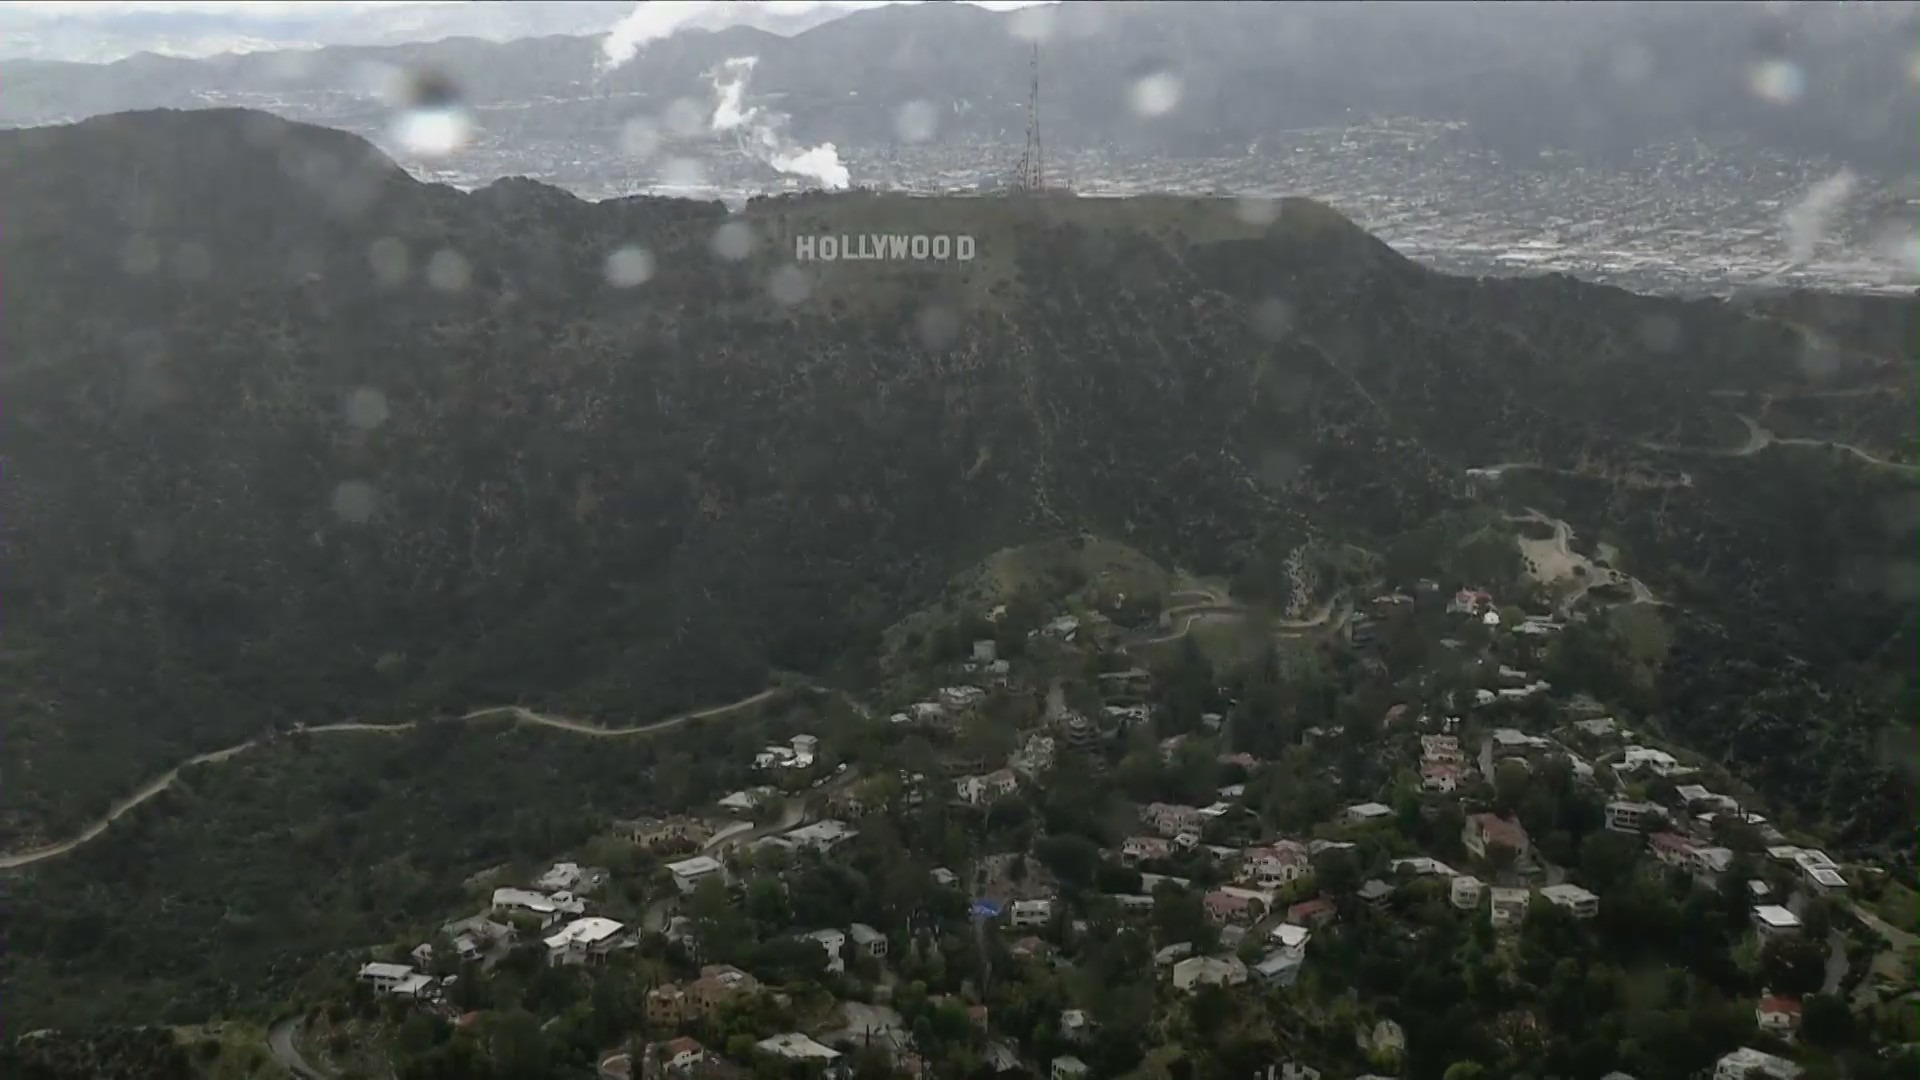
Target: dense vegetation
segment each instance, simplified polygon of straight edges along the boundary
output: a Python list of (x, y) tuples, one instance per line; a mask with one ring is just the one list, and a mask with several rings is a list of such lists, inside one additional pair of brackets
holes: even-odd
[[(1084, 528), (1119, 537), (1178, 564), (1231, 573), (1311, 542), (1388, 552), (1397, 538), (1473, 501), (1463, 468), (1519, 460), (1552, 465), (1533, 493), (1570, 519), (1604, 521), (1630, 563), (1701, 616), (1681, 632), (1658, 706), (1763, 767), (1775, 715), (1798, 727), (1811, 752), (1763, 776), (1771, 789), (1851, 823), (1859, 841), (1887, 837), (1913, 803), (1877, 764), (1912, 731), (1911, 478), (1804, 447), (1733, 459), (1647, 448), (1736, 446), (1741, 427), (1715, 391), (1794, 393), (1842, 379), (1912, 400), (1912, 367), (1861, 352), (1811, 370), (1804, 362), (1806, 303), (1785, 319), (1721, 303), (1654, 300), (1568, 280), (1470, 281), (1425, 272), (1318, 204), (1289, 199), (1269, 222), (1223, 200), (915, 200), (866, 194), (759, 201), (739, 218), (752, 249), (737, 259), (715, 253), (723, 206), (640, 198), (595, 205), (522, 181), (467, 194), (412, 182), (354, 138), (240, 112), (132, 114), (0, 137), (0, 258), (36, 269), (9, 287), (7, 640), (0, 677), (11, 696), (4, 817), (12, 848), (64, 833), (184, 756), (296, 721), (411, 717), (518, 699), (618, 723), (750, 693), (774, 667), (819, 671), (878, 644), (878, 633), (963, 565), (1011, 542)], [(878, 230), (977, 234), (983, 255), (970, 265), (809, 264), (795, 286), (784, 248), (798, 231)], [(1857, 341), (1877, 341), (1913, 323), (1909, 299), (1846, 308)], [(606, 259), (626, 244), (645, 244), (656, 271), (637, 289), (609, 284)], [(1685, 490), (1635, 488), (1621, 476), (1682, 468), (1694, 478)]]

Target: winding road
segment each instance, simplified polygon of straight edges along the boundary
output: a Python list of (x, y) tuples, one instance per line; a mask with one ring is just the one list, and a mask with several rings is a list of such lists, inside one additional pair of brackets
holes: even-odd
[(293, 1016), (281, 1019), (269, 1029), (267, 1041), (269, 1050), (277, 1061), (297, 1080), (330, 1080), (329, 1076), (308, 1063), (294, 1043), (294, 1035), (304, 1022), (304, 1017)]
[(1744, 414), (1735, 414), (1748, 429), (1748, 437), (1744, 445), (1731, 449), (1688, 447), (1643, 441), (1640, 445), (1644, 448), (1663, 452), (1696, 453), (1722, 457), (1749, 457), (1773, 445), (1815, 447), (1844, 451), (1868, 464), (1913, 475), (1920, 475), (1920, 466), (1887, 460), (1850, 444), (1826, 440), (1798, 437), (1780, 437)]
[[(111, 806), (107, 813), (70, 838), (52, 844), (0, 856), (0, 870), (16, 869), (63, 855), (100, 835), (120, 817), (171, 787), (185, 768), (222, 761), (269, 741), (270, 736), (260, 736), (226, 748), (197, 755), (143, 785)], [(572, 718), (539, 713), (521, 706), (496, 706), (470, 711), (457, 719), (466, 722), (506, 715), (525, 723), (595, 738), (628, 737), (655, 734), (698, 720), (750, 708), (771, 698), (788, 688), (775, 686), (736, 701), (692, 711), (645, 724), (612, 729)], [(418, 728), (419, 720), (385, 725), (351, 721), (294, 728), (295, 732), (310, 735), (354, 732), (394, 734)]]

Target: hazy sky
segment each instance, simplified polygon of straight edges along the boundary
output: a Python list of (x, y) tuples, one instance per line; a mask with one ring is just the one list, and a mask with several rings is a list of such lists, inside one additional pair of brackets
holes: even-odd
[[(76, 0), (12, 0), (4, 6), (52, 13), (104, 15), (129, 12), (193, 12), (267, 16), (326, 13), (347, 16), (366, 9), (405, 7), (449, 6), (469, 0), (283, 0)], [(754, 4), (777, 12), (803, 13), (822, 6), (854, 10), (896, 3), (916, 3), (922, 0), (733, 0), (726, 6)], [(647, 6), (665, 9), (694, 7), (713, 8), (723, 5), (706, 0), (647, 0)], [(1002, 10), (1030, 6), (1040, 0), (966, 0), (984, 8)]]

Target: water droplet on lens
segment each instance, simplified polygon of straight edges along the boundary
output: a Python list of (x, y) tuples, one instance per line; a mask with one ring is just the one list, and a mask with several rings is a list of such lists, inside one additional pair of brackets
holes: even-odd
[(607, 257), (604, 269), (604, 275), (608, 283), (615, 288), (631, 288), (644, 283), (650, 279), (655, 269), (655, 262), (652, 255), (646, 248), (635, 245), (627, 245), (616, 250)]

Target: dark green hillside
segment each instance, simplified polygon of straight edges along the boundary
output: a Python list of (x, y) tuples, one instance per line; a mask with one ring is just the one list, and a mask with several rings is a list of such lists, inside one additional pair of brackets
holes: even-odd
[[(525, 181), (470, 193), (415, 183), (352, 137), (237, 111), (134, 113), (0, 136), (0, 264), (10, 268), (4, 330), (8, 506), (0, 680), (10, 700), (0, 815), (9, 849), (68, 833), (119, 795), (186, 756), (298, 721), (389, 718), (523, 700), (622, 724), (756, 691), (774, 668), (817, 671), (878, 646), (880, 630), (926, 602), (955, 571), (1009, 544), (1081, 530), (1116, 537), (1168, 563), (1225, 574), (1281, 545), (1322, 537), (1375, 549), (1470, 498), (1463, 469), (1520, 460), (1603, 477), (1633, 468), (1695, 469), (1700, 483), (1660, 501), (1555, 479), (1545, 493), (1563, 513), (1618, 515), (1629, 556), (1723, 631), (1735, 656), (1766, 617), (1772, 646), (1802, 660), (1806, 687), (1835, 687), (1877, 662), (1888, 677), (1867, 715), (1898, 723), (1911, 656), (1865, 646), (1911, 630), (1913, 599), (1818, 588), (1848, 561), (1902, 559), (1880, 534), (1838, 527), (1847, 515), (1911, 493), (1912, 480), (1778, 447), (1736, 462), (1666, 448), (1732, 449), (1744, 431), (1720, 393), (1818, 387), (1796, 326), (1748, 308), (1644, 298), (1566, 280), (1471, 281), (1426, 272), (1319, 204), (1292, 199), (1261, 215), (1226, 200), (917, 200), (861, 194), (755, 202), (722, 238), (723, 206), (647, 198), (593, 205)], [(799, 230), (973, 234), (982, 254), (972, 264), (789, 264), (787, 242)], [(1908, 447), (1885, 421), (1850, 426), (1845, 404), (1809, 416), (1886, 455)], [(1808, 797), (1847, 760), (1826, 755), (1785, 786)], [(1912, 401), (1908, 372), (1876, 375)]]

